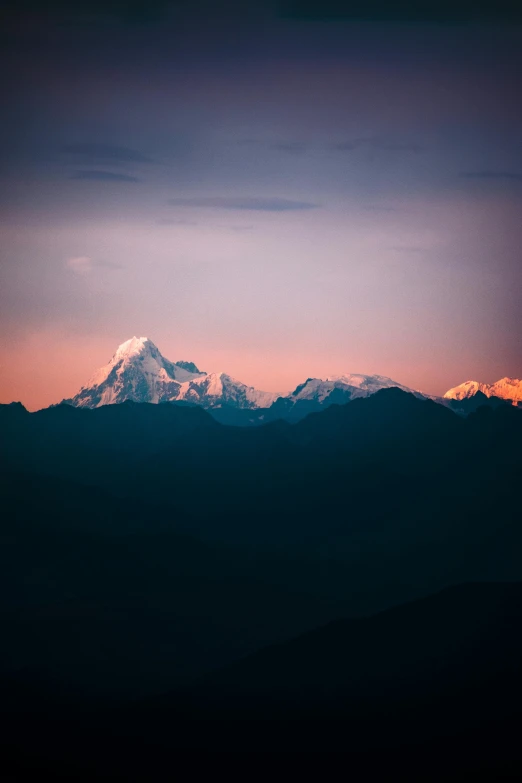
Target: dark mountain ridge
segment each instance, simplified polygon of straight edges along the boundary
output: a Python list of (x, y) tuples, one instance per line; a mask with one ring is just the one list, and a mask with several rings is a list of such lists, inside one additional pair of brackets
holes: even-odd
[[(280, 419), (257, 427), (226, 427), (200, 407), (126, 402), (90, 410), (63, 405), (30, 414), (20, 405), (0, 406), (2, 521), (0, 529), (1, 616), (4, 640), (0, 654), (0, 675), (6, 685), (5, 710), (12, 719), (18, 700), (25, 705), (21, 723), (12, 722), (13, 742), (36, 748), (56, 748), (51, 729), (57, 725), (83, 758), (83, 740), (69, 736), (69, 717), (75, 714), (87, 739), (97, 737), (113, 760), (122, 744), (143, 747), (145, 759), (156, 740), (161, 748), (228, 748), (235, 743), (255, 751), (266, 741), (269, 747), (341, 749), (357, 754), (357, 737), (365, 748), (400, 746), (401, 732), (418, 749), (423, 743), (412, 714), (426, 720), (429, 753), (433, 754), (444, 722), (455, 724), (451, 707), (466, 720), (465, 743), (482, 734), (473, 712), (481, 716), (476, 692), (486, 693), (484, 703), (513, 731), (513, 703), (504, 697), (509, 686), (520, 689), (511, 663), (520, 640), (508, 634), (519, 627), (516, 592), (490, 585), (471, 592), (468, 604), (456, 594), (423, 603), (368, 620), (362, 618), (462, 582), (522, 581), (522, 533), (520, 495), (522, 416), (514, 406), (484, 406), (464, 417), (443, 406), (393, 388), (312, 414), (293, 425)], [(106, 705), (177, 689), (165, 702), (109, 714), (117, 732), (97, 713), (99, 731), (76, 714), (86, 694)], [(293, 642), (290, 638), (341, 617), (351, 618)], [(37, 716), (41, 693), (51, 723), (47, 732)], [(240, 663), (240, 659), (276, 641), (284, 645)], [(188, 683), (220, 667), (222, 672), (189, 689)], [(501, 701), (495, 701), (494, 682), (501, 682)], [(468, 659), (477, 671), (465, 670)]]

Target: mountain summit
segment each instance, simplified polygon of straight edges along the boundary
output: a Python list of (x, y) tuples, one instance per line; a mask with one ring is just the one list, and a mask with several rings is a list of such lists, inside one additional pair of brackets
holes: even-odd
[(62, 400), (67, 404), (77, 407), (95, 408), (103, 405), (119, 403), (129, 400), (137, 402), (159, 403), (169, 401), (184, 401), (201, 405), (206, 408), (220, 407), (224, 405), (248, 409), (271, 406), (279, 394), (259, 391), (240, 382), (225, 373), (202, 373), (193, 362), (183, 361), (176, 363), (166, 359), (152, 341), (145, 337), (134, 337), (120, 345), (109, 363), (98, 370), (73, 398)]
[(321, 403), (328, 402), (342, 402), (344, 394), (345, 400), (368, 396), (382, 389), (396, 387), (404, 391), (418, 395), (419, 393), (385, 376), (353, 373), (348, 374), (328, 376), (325, 380), (318, 378), (309, 378), (289, 395), (288, 399), (296, 403), (302, 401), (311, 401)]
[(450, 389), (444, 394), (444, 398), (448, 399), (459, 400), (466, 399), (475, 396), (478, 392), (482, 392), (486, 397), (496, 397), (501, 399), (510, 400), (515, 404), (522, 402), (522, 380), (505, 377), (492, 384), (488, 384), (475, 381), (467, 381), (457, 386)]
[(184, 368), (164, 358), (154, 343), (146, 337), (133, 337), (120, 345), (109, 363), (95, 372), (88, 382), (76, 396), (63, 402), (76, 406), (93, 408), (108, 404), (119, 403), (126, 400), (155, 403), (178, 398), (181, 384), (205, 375), (195, 368), (197, 372), (190, 372)]

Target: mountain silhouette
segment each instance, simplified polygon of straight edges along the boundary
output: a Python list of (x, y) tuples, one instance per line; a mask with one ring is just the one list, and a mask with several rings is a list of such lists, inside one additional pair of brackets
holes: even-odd
[[(466, 722), (464, 746), (482, 736), (476, 694), (485, 694), (484, 721), (496, 711), (512, 735), (511, 701), (495, 702), (492, 682), (501, 679), (504, 696), (509, 683), (500, 670), (513, 645), (502, 611), (514, 606), (510, 590), (493, 583), (522, 581), (522, 535), (520, 497), (522, 415), (514, 405), (488, 403), (465, 415), (394, 387), (312, 413), (293, 424), (280, 418), (257, 426), (226, 426), (200, 406), (127, 402), (92, 409), (62, 405), (29, 414), (19, 403), (0, 407), (2, 524), (0, 528), (0, 566), (3, 643), (0, 652), (0, 679), (5, 685), (4, 711), (12, 726), (12, 747), (28, 747), (53, 738), (41, 726), (40, 709), (66, 738), (70, 715), (93, 742), (98, 730), (78, 712), (95, 710), (98, 727), (111, 749), (137, 742), (128, 705), (134, 700), (145, 749), (166, 731), (173, 747), (217, 748), (234, 738), (247, 748), (265, 740), (280, 751), (287, 724), (287, 748), (299, 746), (300, 716), (308, 715), (304, 742), (312, 747), (339, 749), (347, 732), (368, 748), (381, 747), (388, 729), (393, 748), (401, 746), (399, 725), (418, 750), (424, 741), (408, 716), (419, 714), (428, 721), (427, 740), (432, 753), (452, 705)], [(460, 677), (469, 700), (461, 714), (460, 684), (439, 677), (443, 660)], [(483, 583), (459, 593), (445, 592), (432, 604), (425, 596), (461, 583)], [(312, 656), (317, 657), (317, 681), (305, 681)], [(430, 718), (428, 704), (438, 693), (447, 695)], [(300, 635), (319, 628), (316, 648)], [(103, 716), (112, 703), (110, 723), (119, 726), (117, 738)], [(206, 730), (215, 713), (222, 728)], [(375, 724), (375, 715), (385, 712), (391, 720)], [(251, 734), (251, 718), (266, 729)], [(166, 702), (147, 701), (167, 691)], [(421, 683), (421, 703), (413, 694)], [(364, 712), (364, 732), (356, 728)]]
[(518, 740), (521, 722), (522, 584), (462, 584), (374, 616), (351, 620), (340, 620), (284, 643), (260, 651), (176, 691), (127, 704), (74, 701), (75, 696), (34, 678), (11, 682), (0, 710), (9, 720), (4, 734), (6, 766), (85, 775), (101, 774), (136, 779), (164, 774), (172, 765), (173, 754), (211, 752), (295, 753), (294, 770), (309, 765), (315, 752), (341, 753), (352, 771), (362, 766), (367, 774), (400, 774), (402, 779), (445, 780), (449, 769), (456, 780), (516, 779), (522, 768), (522, 754)]

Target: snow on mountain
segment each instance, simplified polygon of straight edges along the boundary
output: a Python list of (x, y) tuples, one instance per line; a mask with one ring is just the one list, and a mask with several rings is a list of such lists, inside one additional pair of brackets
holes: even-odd
[(331, 396), (338, 397), (340, 392), (351, 399), (368, 396), (384, 388), (397, 387), (404, 391), (423, 396), (419, 393), (387, 377), (378, 375), (350, 374), (329, 376), (325, 379), (309, 378), (288, 396), (289, 401), (297, 402), (305, 400), (321, 403), (325, 403)]
[(512, 400), (514, 404), (522, 402), (522, 380), (505, 377), (492, 384), (487, 384), (474, 381), (467, 381), (449, 390), (444, 394), (444, 398), (459, 400), (475, 396), (479, 391), (488, 397), (496, 396), (502, 399)]
[(251, 409), (270, 406), (279, 394), (259, 391), (240, 382), (223, 373), (203, 373), (191, 362), (174, 363), (163, 357), (157, 347), (146, 337), (134, 337), (119, 346), (109, 363), (98, 370), (76, 396), (62, 402), (78, 407), (92, 408), (131, 400), (137, 402), (157, 403), (167, 401), (182, 401), (198, 403), (207, 409), (229, 405), (239, 408)]
[(473, 396), (480, 391), (489, 397), (490, 396), (489, 389), (489, 385), (475, 381), (467, 381), (449, 390), (444, 394), (444, 398), (459, 400), (468, 398)]
[(288, 395), (287, 399), (293, 403), (305, 400), (323, 403), (336, 386), (333, 382), (327, 382), (319, 378), (308, 378), (305, 382), (297, 386), (295, 390)]
[(331, 381), (355, 388), (361, 393), (355, 396), (366, 396), (382, 389), (396, 387), (406, 392), (417, 394), (421, 393), (403, 385), (392, 379), (385, 376), (377, 375), (351, 374), (346, 374), (337, 376), (330, 376), (325, 380)]
[(516, 403), (522, 403), (522, 380), (505, 377), (490, 386), (490, 396), (496, 396), (505, 399), (511, 400)]
[(95, 372), (88, 382), (75, 397), (63, 401), (74, 406), (93, 408), (108, 404), (120, 403), (126, 400), (155, 403), (178, 398), (182, 385), (195, 378), (204, 377), (203, 373), (190, 371), (164, 358), (156, 346), (147, 337), (134, 337), (120, 345), (109, 363)]
[(220, 407), (224, 405), (229, 405), (237, 408), (246, 409), (267, 408), (278, 398), (279, 394), (257, 390), (253, 387), (248, 386), (224, 373), (219, 373), (211, 373), (205, 376), (192, 379), (182, 385), (178, 399), (201, 404), (208, 408)]
[[(196, 404), (208, 409), (224, 407), (247, 410), (268, 408), (277, 400), (287, 411), (299, 403), (299, 410), (313, 409), (334, 403), (344, 403), (356, 398), (368, 396), (382, 389), (395, 387), (423, 398), (427, 396), (409, 388), (387, 377), (379, 375), (349, 374), (327, 376), (325, 379), (309, 378), (288, 395), (261, 391), (245, 384), (223, 372), (202, 373), (194, 363), (186, 361), (170, 362), (147, 337), (134, 337), (120, 345), (109, 363), (98, 370), (74, 397), (62, 402), (78, 407), (92, 408), (127, 401), (156, 403), (168, 401), (175, 401)], [(518, 394), (518, 399), (522, 399), (522, 382), (505, 378), (492, 387), (498, 395)], [(446, 393), (445, 398), (455, 395), (469, 396), (487, 385), (470, 382)]]

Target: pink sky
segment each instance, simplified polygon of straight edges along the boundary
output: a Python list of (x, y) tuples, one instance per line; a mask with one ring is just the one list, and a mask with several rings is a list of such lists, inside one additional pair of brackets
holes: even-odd
[(205, 371), (223, 371), (264, 391), (289, 391), (307, 378), (354, 372), (383, 374), (411, 387), (437, 395), (468, 379), (492, 382), (504, 376), (522, 377), (522, 266), (520, 262), (522, 194), (520, 84), (522, 49), (519, 30), (498, 27), (335, 24), (305, 25), (263, 16), (210, 28), (200, 40), (198, 13), (182, 33), (174, 19), (127, 30), (104, 24), (54, 25), (51, 18), (12, 29), (2, 64), (11, 77), (3, 100), (7, 108), (0, 159), (0, 402), (20, 400), (32, 410), (71, 396), (132, 335), (147, 335), (169, 360), (192, 360)]

